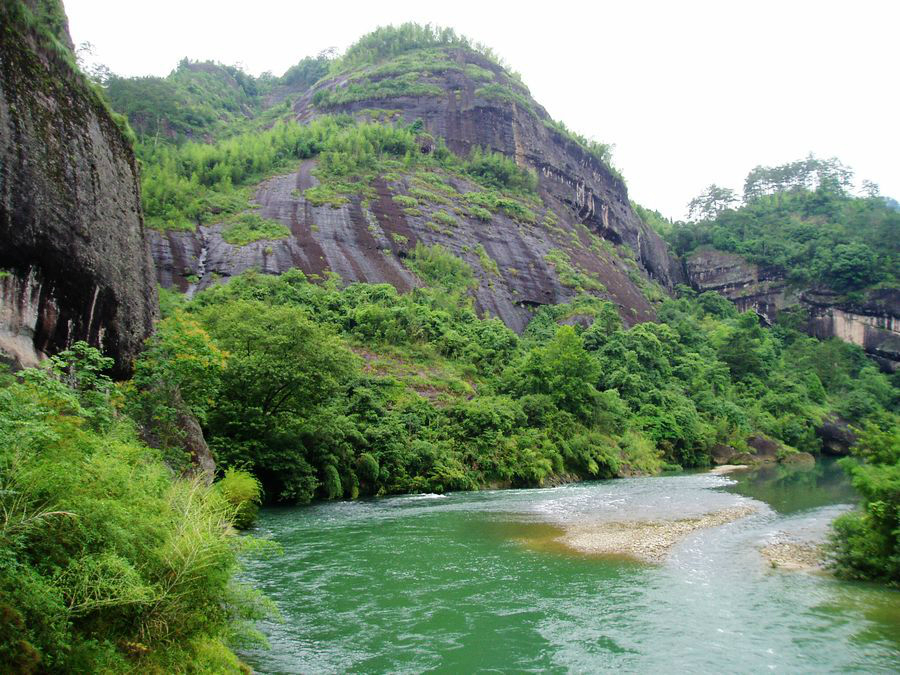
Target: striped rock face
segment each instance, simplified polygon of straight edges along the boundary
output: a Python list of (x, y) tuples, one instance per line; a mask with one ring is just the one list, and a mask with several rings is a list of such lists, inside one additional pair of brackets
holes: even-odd
[[(372, 196), (352, 196), (338, 207), (313, 205), (303, 193), (317, 184), (314, 159), (303, 162), (295, 172), (269, 179), (257, 188), (255, 198), (259, 215), (282, 223), (291, 233), (287, 238), (232, 247), (221, 237), (222, 224), (199, 227), (196, 232), (153, 233), (151, 243), (160, 284), (190, 293), (250, 268), (275, 275), (296, 267), (308, 274), (336, 273), (346, 282), (388, 283), (404, 291), (419, 283), (402, 262), (417, 243), (442, 245), (469, 263), (479, 278), (474, 301), (481, 314), (499, 317), (514, 330), (522, 330), (537, 306), (569, 301), (583, 291), (614, 301), (627, 325), (656, 318), (648, 295), (662, 296), (684, 279), (681, 265), (670, 256), (662, 239), (633, 213), (623, 181), (604, 162), (555, 124), (521, 84), (484, 56), (465, 48), (449, 47), (429, 51), (425, 70), (411, 54), (344, 73), (316, 85), (293, 102), (293, 114), (301, 124), (325, 115), (348, 114), (360, 121), (422, 122), (422, 153), (432, 152), (435, 139), (443, 139), (450, 150), (464, 157), (475, 147), (502, 153), (538, 174), (538, 195), (523, 214), (496, 212), (486, 221), (467, 213), (465, 195), (481, 188), (462, 176), (441, 175), (444, 186), (433, 202), (419, 197), (416, 209), (401, 208), (403, 198), (414, 194), (422, 179), (414, 172), (394, 171), (373, 183)], [(407, 76), (406, 68), (419, 68), (413, 95), (379, 95), (392, 78)]]

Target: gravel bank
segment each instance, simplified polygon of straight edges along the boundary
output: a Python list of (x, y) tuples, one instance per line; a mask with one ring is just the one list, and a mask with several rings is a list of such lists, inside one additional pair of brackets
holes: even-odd
[(817, 571), (823, 569), (823, 563), (824, 553), (822, 545), (811, 542), (804, 542), (783, 540), (770, 544), (760, 549), (763, 558), (774, 568), (792, 571)]
[(730, 473), (736, 471), (752, 468), (747, 465), (739, 464), (724, 464), (710, 469), (708, 473), (716, 475), (721, 475)]
[(727, 508), (695, 518), (666, 521), (637, 521), (580, 523), (569, 526), (559, 542), (570, 549), (580, 553), (594, 555), (621, 555), (652, 563), (660, 563), (665, 559), (672, 547), (688, 535), (699, 529), (719, 526), (750, 515), (757, 509), (750, 505)]

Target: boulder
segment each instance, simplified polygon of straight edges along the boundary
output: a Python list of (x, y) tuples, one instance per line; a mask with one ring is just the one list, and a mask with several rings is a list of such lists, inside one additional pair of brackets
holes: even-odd
[(815, 430), (817, 437), (821, 440), (823, 453), (840, 456), (848, 455), (852, 446), (856, 443), (857, 438), (847, 421), (836, 415), (831, 415), (824, 418), (822, 422)]
[(773, 462), (777, 461), (778, 453), (784, 446), (778, 441), (762, 434), (751, 434), (747, 439), (747, 445), (752, 451), (756, 461), (761, 462)]
[(716, 466), (734, 463), (733, 459), (736, 453), (735, 449), (731, 446), (723, 444), (715, 444), (711, 450), (711, 456)]
[(816, 461), (814, 456), (807, 452), (797, 452), (784, 455), (781, 461), (783, 464), (798, 468), (811, 468), (815, 466)]

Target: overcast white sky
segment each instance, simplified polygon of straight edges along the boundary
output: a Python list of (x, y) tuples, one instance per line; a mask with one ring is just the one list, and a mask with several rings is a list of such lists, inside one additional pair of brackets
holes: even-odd
[(332, 46), (342, 50), (375, 26), (411, 20), (448, 26), (491, 47), (522, 75), (535, 98), (551, 115), (586, 136), (615, 144), (614, 160), (625, 175), (632, 198), (671, 217), (683, 218), (687, 202), (712, 182), (740, 190), (744, 177), (754, 166), (784, 163), (813, 152), (820, 157), (836, 156), (856, 170), (856, 178), (878, 182), (884, 194), (900, 198), (898, 84), (900, 5), (896, 0), (843, 2), (786, 0), (718, 1), (515, 2), (398, 0), (286, 2), (271, 0), (65, 0), (74, 43), (93, 42), (97, 59), (121, 75), (167, 74), (183, 56), (241, 65), (254, 75), (269, 70), (278, 75), (301, 58)]

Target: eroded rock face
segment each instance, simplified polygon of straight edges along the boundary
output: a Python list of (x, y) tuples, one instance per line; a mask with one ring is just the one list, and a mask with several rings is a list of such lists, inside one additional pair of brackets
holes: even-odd
[(833, 294), (822, 291), (807, 291), (800, 298), (810, 314), (808, 329), (811, 334), (820, 338), (836, 337), (844, 341), (860, 346), (886, 370), (897, 370), (900, 366), (900, 291), (893, 289), (880, 289), (868, 293), (861, 302), (843, 303)]
[[(369, 110), (389, 110), (393, 119), (422, 120), (430, 135), (444, 138), (452, 151), (464, 156), (476, 146), (503, 153), (536, 170), (543, 207), (538, 224), (524, 224), (499, 213), (488, 224), (456, 212), (456, 225), (436, 227), (431, 215), (437, 208), (423, 207), (421, 216), (409, 215), (390, 196), (409, 188), (408, 179), (375, 185), (377, 197), (364, 201), (356, 197), (340, 208), (312, 206), (302, 192), (316, 184), (313, 161), (304, 162), (295, 173), (270, 179), (259, 188), (255, 197), (261, 216), (279, 221), (292, 232), (289, 238), (234, 247), (223, 241), (220, 224), (199, 228), (197, 232), (154, 234), (151, 242), (161, 284), (192, 293), (222, 279), (252, 268), (276, 275), (296, 266), (309, 275), (335, 271), (346, 282), (390, 283), (403, 292), (419, 283), (403, 264), (403, 259), (418, 242), (443, 245), (472, 266), (481, 283), (475, 293), (476, 309), (485, 315), (499, 317), (514, 330), (522, 330), (538, 306), (569, 301), (577, 295), (577, 289), (563, 284), (548, 254), (562, 249), (576, 268), (604, 286), (591, 291), (616, 303), (626, 325), (656, 318), (644, 291), (654, 281), (667, 290), (684, 280), (682, 267), (671, 257), (664, 242), (632, 212), (623, 182), (579, 145), (548, 126), (550, 116), (532, 100), (527, 111), (512, 103), (478, 96), (478, 85), (461, 69), (430, 76), (445, 91), (442, 96), (359, 101), (325, 110), (312, 103), (317, 91), (344, 85), (346, 77), (329, 80), (306, 93), (293, 105), (298, 121), (307, 122), (318, 116), (345, 112), (367, 120)], [(450, 50), (460, 65), (473, 64), (504, 77), (500, 68), (471, 51)], [(454, 187), (461, 193), (477, 189), (473, 184), (453, 178)], [(552, 226), (544, 223), (543, 215), (553, 211)]]
[[(83, 339), (115, 358), (117, 375), (126, 375), (157, 314), (154, 270), (144, 232), (136, 167), (131, 147), (105, 108), (68, 63), (61, 47), (39, 28), (26, 23), (20, 2), (4, 2), (0, 7), (0, 260), (0, 350), (17, 365), (32, 365), (46, 353), (54, 352)], [(59, 35), (63, 42), (68, 39), (64, 24)], [(60, 6), (53, 1), (54, 8), (65, 20)], [(31, 1), (32, 8), (46, 3)]]
[(734, 302), (740, 312), (754, 310), (768, 323), (773, 322), (779, 310), (797, 304), (800, 295), (788, 285), (781, 270), (774, 268), (765, 268), (749, 262), (739, 255), (712, 249), (701, 249), (690, 254), (685, 260), (686, 275), (691, 285), (700, 292), (715, 291)]
[[(272, 178), (261, 185), (255, 196), (259, 215), (279, 221), (291, 230), (290, 238), (260, 241), (233, 247), (222, 238), (222, 224), (199, 227), (197, 233), (151, 233), (151, 243), (160, 284), (187, 292), (188, 296), (221, 280), (251, 269), (274, 275), (296, 267), (308, 274), (322, 276), (328, 271), (337, 272), (345, 282), (389, 283), (404, 292), (420, 283), (402, 262), (418, 242), (428, 245), (439, 243), (470, 264), (480, 282), (474, 293), (476, 308), (482, 314), (499, 318), (516, 331), (524, 330), (536, 307), (570, 301), (578, 291), (561, 283), (552, 263), (545, 257), (555, 249), (565, 250), (574, 266), (604, 283), (604, 295), (616, 302), (627, 325), (655, 318), (652, 307), (632, 278), (647, 278), (634, 261), (630, 264), (610, 251), (598, 251), (586, 235), (561, 222), (556, 233), (539, 224), (522, 224), (498, 212), (488, 224), (456, 213), (454, 226), (435, 227), (432, 211), (453, 212), (448, 206), (423, 206), (421, 216), (407, 215), (392, 198), (388, 184), (376, 182), (376, 197), (364, 203), (358, 197), (338, 208), (311, 205), (302, 192), (317, 183), (312, 173), (315, 161), (305, 161), (295, 173)], [(461, 193), (477, 189), (473, 183), (453, 178), (454, 187)], [(392, 188), (403, 192), (403, 180)]]
[[(524, 88), (519, 92), (529, 105), (525, 108), (512, 101), (489, 98), (479, 93), (483, 84), (475, 81), (463, 71), (448, 70), (431, 77), (429, 81), (444, 90), (443, 96), (394, 98), (388, 101), (364, 100), (321, 110), (312, 103), (318, 90), (344, 86), (341, 78), (325, 82), (313, 88), (296, 102), (294, 109), (301, 122), (325, 113), (343, 112), (352, 114), (379, 108), (396, 111), (408, 124), (420, 119), (431, 134), (445, 139), (449, 148), (464, 157), (476, 146), (513, 156), (520, 165), (534, 168), (540, 176), (542, 196), (551, 198), (551, 207), (564, 206), (560, 214), (570, 222), (584, 223), (607, 240), (627, 245), (634, 251), (642, 267), (657, 281), (669, 288), (683, 280), (683, 272), (660, 237), (632, 211), (624, 183), (605, 166), (574, 142), (548, 126), (551, 119), (542, 106), (532, 100)], [(465, 49), (450, 50), (451, 57), (461, 65), (474, 65), (510, 82), (512, 88), (521, 87), (507, 78), (500, 67), (476, 53)]]
[(894, 289), (881, 289), (869, 292), (861, 301), (849, 303), (836, 293), (827, 290), (800, 288), (789, 283), (783, 270), (773, 267), (764, 267), (748, 262), (739, 255), (710, 249), (704, 249), (693, 252), (685, 260), (685, 271), (690, 284), (699, 292), (716, 291), (735, 303), (740, 311), (754, 310), (766, 323), (773, 323), (781, 310), (798, 306), (802, 307), (808, 312), (809, 320), (806, 328), (808, 333), (821, 339), (835, 337), (861, 347), (886, 370), (897, 370), (900, 365), (900, 292)]

